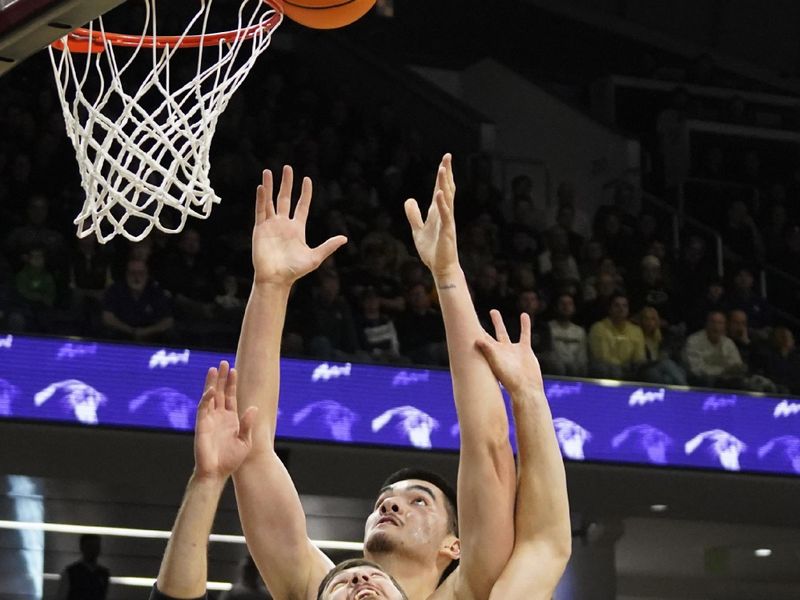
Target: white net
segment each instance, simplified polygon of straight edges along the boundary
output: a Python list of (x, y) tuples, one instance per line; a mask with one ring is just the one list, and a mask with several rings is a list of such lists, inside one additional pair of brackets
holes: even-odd
[[(209, 181), (211, 143), (219, 117), (261, 53), (269, 46), (272, 34), (282, 17), (264, 0), (239, 0), (236, 29), (212, 46), (192, 48), (180, 47), (192, 40), (213, 41), (215, 32), (207, 32), (213, 0), (182, 0), (188, 4), (198, 2), (199, 8), (183, 32), (163, 47), (146, 41), (145, 36), (156, 37), (156, 0), (144, 0), (144, 24), (141, 36), (130, 36), (129, 47), (116, 46), (107, 38), (102, 16), (86, 27), (92, 35), (101, 34), (102, 52), (72, 52), (63, 38), (64, 49), (49, 49), (68, 134), (76, 152), (85, 198), (82, 209), (75, 220), (79, 238), (94, 234), (102, 244), (119, 234), (133, 241), (141, 240), (155, 227), (166, 233), (180, 232), (188, 217), (208, 218), (213, 205), (220, 202)], [(188, 63), (185, 56), (171, 64), (177, 53), (190, 53)]]

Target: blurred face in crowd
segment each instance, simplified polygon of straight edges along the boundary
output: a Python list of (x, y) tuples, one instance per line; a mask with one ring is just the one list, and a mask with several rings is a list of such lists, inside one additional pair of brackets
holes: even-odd
[(713, 282), (708, 286), (707, 293), (707, 299), (715, 303), (720, 301), (722, 297), (724, 292), (724, 288), (721, 283), (717, 282)]
[(129, 288), (136, 293), (142, 292), (146, 287), (148, 279), (148, 268), (145, 262), (140, 260), (130, 260), (128, 263), (126, 273), (126, 281)]
[(30, 199), (28, 207), (28, 218), (31, 224), (38, 226), (44, 225), (47, 219), (48, 213), (48, 204), (46, 199), (41, 196), (36, 196)]
[(40, 270), (44, 269), (45, 265), (45, 252), (40, 248), (29, 250), (28, 257), (28, 263), (33, 269)]
[(602, 273), (597, 276), (595, 287), (598, 296), (606, 298), (610, 296), (614, 292), (616, 285), (614, 277), (607, 273)]
[(196, 256), (200, 251), (200, 235), (196, 230), (188, 229), (183, 232), (180, 241), (180, 248), (183, 254), (190, 256)]
[(642, 263), (641, 272), (643, 282), (648, 285), (655, 285), (661, 280), (661, 269), (660, 264), (655, 257), (648, 255)]
[(691, 264), (696, 264), (700, 262), (703, 257), (705, 249), (705, 244), (699, 237), (693, 236), (686, 245), (685, 256), (686, 261)]
[(556, 220), (558, 225), (567, 231), (571, 231), (574, 221), (575, 215), (575, 211), (572, 205), (568, 204), (561, 204), (559, 207)]
[(728, 313), (727, 328), (728, 336), (735, 340), (743, 340), (747, 338), (748, 328), (748, 323), (747, 314), (741, 310), (733, 310)]
[(616, 324), (624, 322), (629, 317), (629, 306), (628, 299), (623, 296), (617, 296), (612, 301), (609, 307), (609, 316), (612, 322)]
[(431, 305), (430, 297), (424, 285), (419, 284), (413, 286), (408, 293), (408, 302), (410, 307), (413, 312), (424, 313), (430, 309)]
[(568, 321), (575, 315), (575, 303), (573, 297), (567, 294), (563, 294), (559, 296), (556, 307), (557, 313), (559, 320)]
[(774, 345), (778, 351), (787, 353), (793, 351), (795, 348), (795, 340), (792, 331), (786, 327), (780, 326), (774, 328), (772, 336)]
[(323, 301), (327, 303), (333, 302), (339, 295), (340, 291), (340, 283), (338, 275), (329, 272), (324, 274), (320, 274), (320, 294)]
[(529, 316), (534, 317), (540, 309), (540, 300), (537, 292), (531, 290), (520, 292), (518, 299), (518, 306), (519, 310), (528, 314)]
[(723, 313), (714, 311), (710, 313), (707, 318), (705, 330), (710, 341), (716, 343), (725, 335), (726, 327), (726, 318)]
[(742, 291), (749, 291), (752, 289), (754, 282), (754, 278), (751, 272), (745, 269), (741, 269), (736, 275), (734, 281), (737, 290)]
[(640, 324), (645, 335), (653, 335), (660, 327), (660, 318), (657, 310), (652, 307), (646, 307), (641, 311), (640, 318)]

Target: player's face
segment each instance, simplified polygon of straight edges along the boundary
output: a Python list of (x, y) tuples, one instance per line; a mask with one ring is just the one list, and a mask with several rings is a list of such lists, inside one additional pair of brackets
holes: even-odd
[(388, 576), (382, 570), (369, 566), (358, 566), (340, 572), (328, 583), (322, 596), (322, 600), (403, 600), (403, 596)]
[(411, 479), (398, 482), (384, 489), (379, 495), (365, 526), (365, 553), (378, 553), (408, 550), (437, 550), (446, 536), (448, 528), (448, 518), (444, 495), (439, 488), (424, 480)]

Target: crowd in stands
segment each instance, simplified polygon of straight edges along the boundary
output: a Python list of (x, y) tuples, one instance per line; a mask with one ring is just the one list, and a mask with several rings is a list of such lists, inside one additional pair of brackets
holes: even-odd
[[(308, 71), (287, 57), (255, 74), (229, 107), (215, 137), (212, 178), (223, 201), (208, 221), (191, 221), (180, 235), (170, 236), (155, 232), (137, 244), (120, 239), (102, 246), (92, 236), (78, 240), (70, 228), (83, 196), (53, 91), (22, 67), (9, 75), (0, 95), (0, 328), (14, 332), (65, 334), (142, 342), (233, 349), (251, 280), (250, 237), (254, 191), (261, 169), (289, 164), (315, 182), (309, 241), (314, 245), (332, 234), (347, 234), (349, 243), (293, 290), (284, 338), (284, 354), (331, 360), (447, 365), (444, 331), (431, 278), (416, 256), (402, 210), (405, 197), (427, 198), (438, 157), (426, 150), (424, 135), (402, 120), (402, 111), (390, 103), (364, 109), (351, 89), (317, 90)], [(512, 324), (523, 311), (533, 319), (532, 344), (547, 375), (583, 376), (800, 394), (800, 359), (792, 331), (777, 319), (755, 287), (755, 270), (742, 262), (723, 280), (717, 277), (708, 243), (700, 237), (685, 239), (679, 256), (673, 256), (664, 224), (647, 211), (631, 212), (633, 187), (620, 182), (613, 202), (591, 215), (569, 181), (559, 184), (553, 208), (534, 195), (532, 178), (520, 174), (506, 191), (495, 187), (490, 156), (457, 157), (457, 214), (461, 260), (478, 311), (489, 329), (489, 310), (497, 307)], [(731, 238), (755, 246), (757, 237), (778, 258), (787, 252), (773, 237), (761, 236), (747, 208), (734, 203), (727, 212)], [(800, 227), (787, 206), (782, 218), (772, 203), (764, 227), (779, 227), (772, 221), (784, 219), (787, 247), (800, 246)], [(740, 256), (755, 257), (752, 247), (741, 247)]]

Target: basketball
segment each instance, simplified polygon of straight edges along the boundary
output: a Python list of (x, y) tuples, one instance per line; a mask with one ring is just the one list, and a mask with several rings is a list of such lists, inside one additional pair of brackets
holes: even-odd
[(284, 13), (290, 19), (304, 26), (317, 29), (330, 29), (339, 28), (351, 24), (360, 18), (372, 8), (377, 0), (283, 0)]

